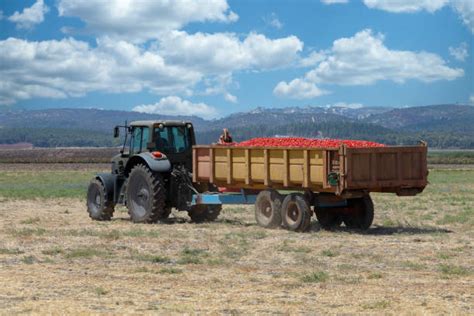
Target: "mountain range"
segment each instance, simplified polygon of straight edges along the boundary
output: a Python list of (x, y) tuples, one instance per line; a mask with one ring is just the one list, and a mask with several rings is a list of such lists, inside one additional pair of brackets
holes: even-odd
[(447, 148), (474, 148), (474, 106), (454, 104), (442, 104), (403, 108), (332, 106), (318, 107), (314, 106), (278, 108), (257, 108), (248, 112), (235, 113), (219, 119), (207, 120), (191, 115), (176, 116), (149, 114), (134, 112), (91, 109), (57, 109), (12, 111), (7, 109), (0, 113), (0, 143), (28, 142), (41, 147), (68, 146), (107, 146), (116, 145), (111, 136), (113, 126), (136, 120), (181, 120), (192, 121), (195, 127), (199, 143), (206, 144), (215, 141), (224, 127), (229, 127), (236, 141), (259, 136), (295, 136), (363, 139), (378, 141), (394, 145), (413, 144), (422, 139), (427, 141), (432, 147)]

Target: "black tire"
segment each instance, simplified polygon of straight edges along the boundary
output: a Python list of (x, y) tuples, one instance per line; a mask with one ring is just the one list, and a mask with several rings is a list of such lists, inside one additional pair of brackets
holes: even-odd
[(343, 220), (340, 214), (336, 211), (329, 208), (322, 208), (315, 206), (315, 211), (316, 217), (321, 227), (324, 229), (330, 230), (340, 226), (342, 224)]
[(309, 204), (302, 194), (297, 193), (293, 193), (286, 196), (283, 201), (282, 205), (281, 214), (283, 226), (289, 230), (302, 232), (306, 231), (310, 228), (311, 220), (311, 212)]
[(188, 214), (193, 222), (199, 223), (204, 222), (211, 222), (216, 220), (220, 214), (222, 207), (221, 205), (195, 205), (191, 207), (191, 208), (188, 212)]
[(366, 195), (362, 198), (352, 199), (348, 200), (348, 205), (350, 209), (350, 214), (344, 216), (344, 222), (347, 228), (356, 229), (367, 230), (371, 225), (373, 221), (374, 217), (374, 206), (370, 195)]
[(97, 179), (93, 179), (90, 183), (88, 188), (87, 197), (87, 211), (92, 219), (100, 221), (104, 221), (109, 220), (112, 218), (114, 211), (114, 205), (113, 201), (110, 201), (108, 197), (104, 186), (101, 181)]
[(164, 182), (160, 174), (151, 172), (147, 167), (141, 164), (138, 164), (130, 171), (127, 189), (127, 205), (131, 219), (136, 223), (153, 223), (161, 219), (168, 218), (169, 212), (165, 205), (166, 197)]
[(277, 191), (273, 190), (265, 190), (260, 192), (257, 196), (255, 204), (255, 215), (256, 221), (258, 225), (267, 228), (279, 228), (282, 224), (281, 210), (283, 198)]

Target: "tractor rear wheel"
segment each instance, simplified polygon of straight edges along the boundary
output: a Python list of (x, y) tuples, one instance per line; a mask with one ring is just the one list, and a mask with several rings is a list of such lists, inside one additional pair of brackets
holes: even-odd
[(277, 228), (281, 226), (282, 222), (281, 213), (281, 209), (283, 198), (277, 191), (273, 190), (265, 190), (260, 192), (257, 196), (255, 204), (255, 217), (258, 224), (263, 227), (270, 228)]
[(87, 210), (89, 215), (92, 219), (102, 221), (109, 220), (112, 218), (114, 210), (114, 206), (113, 202), (108, 199), (106, 191), (104, 186), (102, 182), (97, 179), (93, 179), (90, 183), (88, 188), (87, 197)]
[(288, 195), (284, 198), (281, 211), (282, 217), (283, 226), (289, 230), (302, 232), (306, 231), (310, 228), (311, 220), (311, 210), (309, 204), (303, 195), (298, 193), (293, 193)]
[(160, 174), (154, 173), (148, 168), (141, 164), (137, 164), (131, 171), (129, 177), (127, 189), (127, 205), (132, 221), (136, 223), (152, 223), (168, 217), (169, 213), (165, 205), (166, 195), (164, 182)]
[(196, 205), (192, 206), (188, 213), (192, 221), (197, 223), (204, 222), (208, 222), (215, 221), (218, 217), (222, 209), (222, 205), (207, 205), (201, 204), (203, 205)]
[(350, 213), (345, 215), (343, 219), (345, 224), (347, 228), (366, 230), (370, 227), (373, 221), (374, 217), (374, 206), (370, 195), (365, 195), (364, 197), (355, 199), (349, 199), (348, 201)]

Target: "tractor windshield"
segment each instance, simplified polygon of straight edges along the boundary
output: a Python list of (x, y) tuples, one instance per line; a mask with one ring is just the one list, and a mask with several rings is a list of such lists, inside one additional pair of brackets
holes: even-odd
[(191, 148), (191, 138), (189, 134), (189, 129), (184, 126), (166, 126), (161, 129), (159, 128), (154, 128), (154, 134), (155, 148), (160, 151), (166, 154), (172, 154), (181, 153), (185, 152)]

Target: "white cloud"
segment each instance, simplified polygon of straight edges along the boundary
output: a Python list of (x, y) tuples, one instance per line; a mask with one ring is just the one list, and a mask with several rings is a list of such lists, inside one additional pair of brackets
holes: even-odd
[(215, 108), (208, 105), (204, 103), (193, 103), (187, 100), (184, 100), (179, 97), (175, 96), (170, 96), (162, 98), (159, 102), (153, 104), (145, 105), (140, 105), (133, 108), (133, 111), (144, 113), (156, 114), (171, 115), (194, 115), (199, 116), (205, 118), (215, 118), (217, 114), (217, 110)]
[(24, 9), (22, 13), (16, 11), (13, 15), (8, 18), (8, 20), (16, 24), (17, 28), (22, 29), (30, 29), (44, 21), (44, 16), (50, 9), (44, 4), (43, 0), (38, 0), (30, 7)]
[(255, 69), (259, 70), (277, 68), (288, 66), (293, 63), (298, 59), (298, 53), (303, 49), (303, 44), (297, 37), (293, 36), (276, 39), (270, 39), (261, 34), (251, 33), (241, 41), (234, 33), (217, 33), (213, 34), (201, 33), (189, 34), (183, 31), (174, 31), (166, 34), (158, 41), (156, 50), (170, 62), (182, 65), (205, 72), (217, 74), (228, 73), (232, 71), (246, 69)]
[(133, 44), (102, 39), (96, 48), (92, 48), (86, 43), (69, 38), (58, 41), (54, 40), (38, 42), (31, 42), (14, 38), (10, 38), (0, 42), (0, 103), (11, 104), (17, 101), (38, 97), (58, 98), (72, 96), (80, 96), (92, 91), (119, 92), (134, 92), (145, 90), (160, 94), (178, 93), (191, 87), (202, 78), (202, 74), (179, 66), (167, 64), (162, 57), (157, 54), (141, 49)]
[(84, 21), (88, 30), (92, 33), (137, 42), (157, 38), (161, 32), (180, 29), (188, 23), (212, 21), (219, 22), (235, 22), (239, 17), (230, 10), (226, 0), (196, 0), (192, 1), (180, 0), (111, 0), (107, 1), (99, 0), (78, 1), (74, 0), (59, 0), (58, 7), (59, 15), (77, 17)]
[(289, 83), (282, 81), (277, 84), (273, 91), (276, 96), (289, 98), (300, 99), (307, 99), (317, 97), (327, 93), (327, 92), (319, 89), (314, 83), (304, 80), (298, 78), (293, 80)]
[(277, 15), (273, 12), (268, 16), (264, 17), (263, 20), (265, 23), (265, 24), (269, 26), (277, 29), (281, 29), (283, 27), (283, 23), (279, 20)]
[(457, 47), (449, 47), (449, 51), (450, 55), (454, 57), (456, 60), (463, 61), (469, 56), (467, 43), (463, 42)]
[(474, 1), (472, 0), (452, 0), (451, 5), (458, 14), (463, 22), (474, 35)]
[[(219, 78), (232, 77), (233, 72), (244, 70), (258, 71), (289, 66), (295, 63), (303, 46), (302, 42), (294, 36), (277, 39), (270, 39), (262, 35), (253, 33), (241, 40), (235, 34), (225, 33), (208, 34), (198, 33), (191, 35), (183, 31), (172, 31), (146, 48), (125, 41), (104, 37), (97, 40), (97, 47), (92, 47), (87, 43), (70, 38), (59, 41), (54, 40), (35, 42), (12, 38), (0, 42), (0, 103), (10, 103), (36, 97), (54, 97), (81, 96), (92, 91), (101, 91), (111, 93), (121, 93), (147, 91), (161, 95), (190, 95), (196, 84), (207, 78)], [(228, 91), (228, 82), (213, 91), (207, 91), (208, 94), (221, 94), (227, 101), (236, 102), (237, 98)]]
[(3, 12), (4, 11), (0, 10), (0, 21), (3, 20), (4, 17)]
[(403, 83), (408, 80), (417, 80), (425, 82), (430, 82), (438, 80), (453, 80), (464, 75), (464, 70), (457, 68), (450, 68), (441, 57), (433, 53), (391, 50), (384, 45), (384, 37), (380, 34), (374, 35), (371, 30), (367, 29), (356, 33), (352, 38), (343, 38), (336, 40), (324, 59), (312, 70), (307, 73), (304, 78), (292, 80), (289, 84), (281, 81), (275, 88), (274, 93), (279, 96), (291, 96), (297, 98), (310, 98), (318, 95), (319, 88), (315, 85), (327, 84), (348, 85), (370, 85), (382, 80), (389, 80), (399, 83)]
[(324, 4), (342, 4), (347, 3), (350, 1), (348, 0), (319, 0)]
[(451, 6), (471, 32), (474, 33), (474, 0), (415, 0), (417, 1), (409, 0), (397, 0), (393, 1), (389, 0), (363, 0), (367, 7), (386, 11), (396, 13), (410, 13), (422, 11), (427, 11), (432, 13), (446, 6)]
[(409, 0), (388, 0), (363, 0), (364, 4), (368, 7), (387, 11), (396, 13), (407, 12), (415, 12), (425, 10), (432, 13), (440, 9), (446, 5), (450, 0), (415, 0), (417, 1)]
[(474, 94), (470, 95), (469, 101), (471, 105), (474, 105)]
[(428, 82), (439, 80), (451, 80), (461, 77), (464, 73), (462, 69), (448, 67), (442, 58), (434, 53), (391, 50), (384, 45), (384, 37), (380, 34), (374, 35), (371, 30), (366, 29), (357, 33), (352, 38), (342, 38), (335, 41), (327, 58), (314, 69), (307, 74), (307, 78), (317, 83), (331, 83), (345, 85), (369, 85), (381, 80), (391, 80), (400, 83), (413, 79)]

